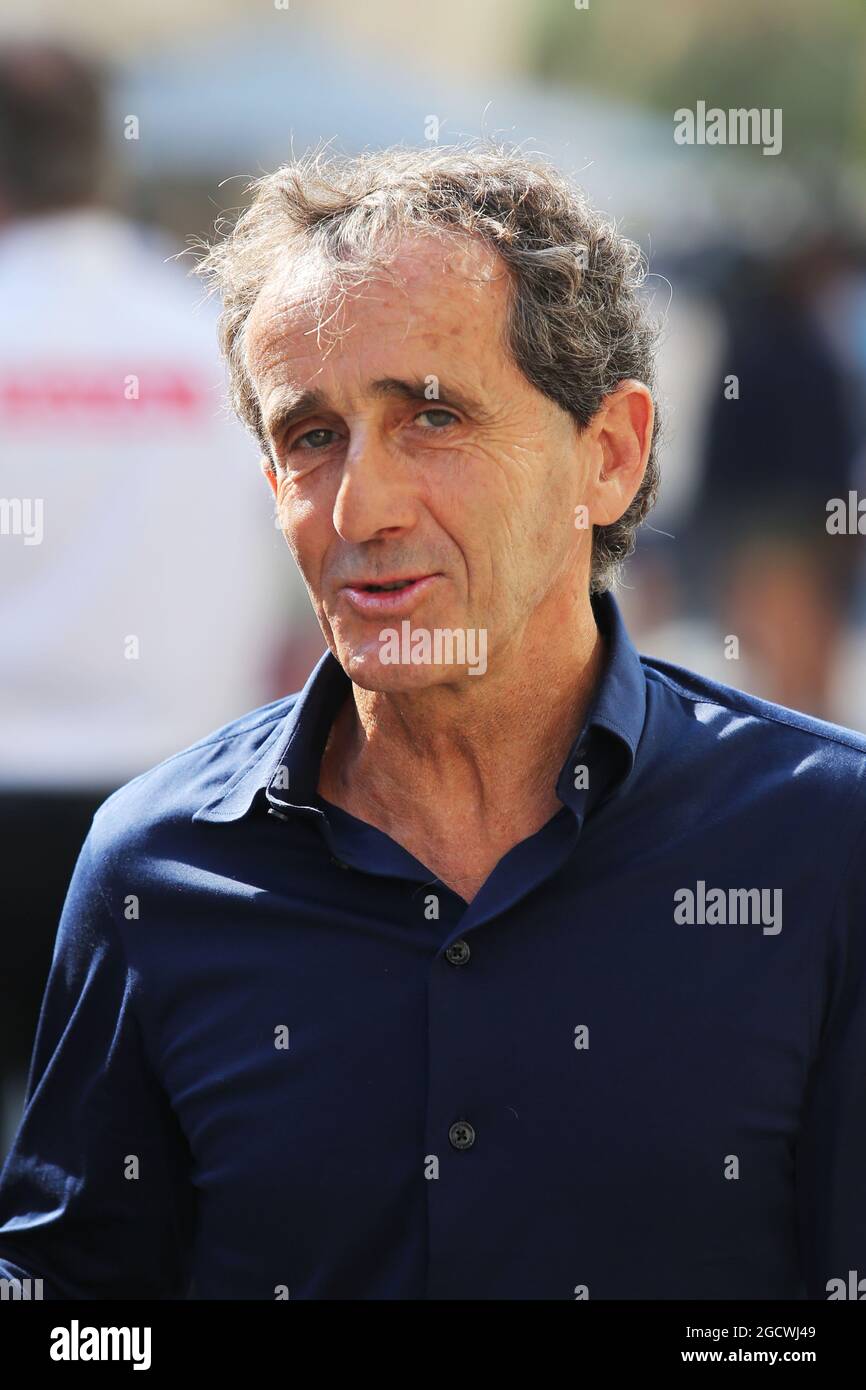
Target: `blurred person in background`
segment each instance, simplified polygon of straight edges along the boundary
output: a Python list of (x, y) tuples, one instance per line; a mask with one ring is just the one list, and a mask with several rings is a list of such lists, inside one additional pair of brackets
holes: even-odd
[(0, 650), (0, 831), (4, 852), (0, 947), (0, 1155), (4, 1155), (17, 1121), (51, 948), (70, 874), (94, 810), (109, 792), (209, 727), (277, 694), (276, 662), (287, 663), (276, 586), (286, 589), (281, 538), (273, 523), (272, 505), (241, 431), (221, 406), (223, 375), (215, 343), (214, 314), (171, 255), (172, 246), (110, 210), (102, 201), (107, 165), (103, 75), (90, 60), (53, 46), (21, 42), (0, 49)]
[(831, 236), (800, 243), (771, 266), (740, 267), (726, 302), (728, 330), (707, 430), (703, 477), (686, 543), (696, 599), (701, 596), (725, 634), (737, 636), (745, 674), (739, 679), (762, 697), (828, 719), (840, 717), (833, 700), (836, 674), (851, 612), (858, 546), (857, 536), (827, 534), (829, 499), (846, 497), (858, 448), (857, 409), (843, 361), (826, 329), (822, 303), (845, 267), (841, 248)]

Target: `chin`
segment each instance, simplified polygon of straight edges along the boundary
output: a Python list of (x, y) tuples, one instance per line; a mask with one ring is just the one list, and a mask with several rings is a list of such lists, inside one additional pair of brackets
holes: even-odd
[(345, 672), (356, 685), (365, 690), (387, 693), (410, 692), (426, 689), (460, 680), (466, 674), (461, 668), (418, 664), (382, 663), (378, 648), (338, 648), (335, 654)]

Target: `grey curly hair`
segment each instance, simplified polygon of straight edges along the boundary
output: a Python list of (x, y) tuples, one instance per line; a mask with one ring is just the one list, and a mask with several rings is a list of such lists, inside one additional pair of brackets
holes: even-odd
[[(508, 267), (512, 284), (505, 339), (514, 361), (527, 380), (585, 427), (620, 381), (637, 378), (655, 395), (654, 359), (659, 333), (641, 293), (648, 270), (640, 249), (590, 206), (582, 192), (543, 159), (490, 140), (441, 147), (393, 148), (348, 157), (318, 150), (250, 183), (251, 201), (232, 224), (220, 219), (213, 243), (199, 241), (195, 271), (222, 300), (219, 343), (228, 365), (230, 404), (268, 455), (270, 451), (256, 392), (246, 367), (245, 328), (256, 297), (282, 257), (313, 250), (323, 255), (335, 282), (360, 281), (409, 232), (462, 232), (482, 239)], [(593, 528), (590, 591), (608, 590), (634, 546), (636, 530), (655, 503), (659, 480), (657, 456), (661, 419), (657, 404), (648, 466), (637, 494), (619, 521)]]

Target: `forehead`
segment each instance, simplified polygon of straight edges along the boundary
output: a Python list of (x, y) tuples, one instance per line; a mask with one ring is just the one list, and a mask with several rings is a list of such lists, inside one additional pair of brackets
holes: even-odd
[(289, 266), (277, 266), (265, 283), (251, 311), (246, 328), (246, 363), (253, 377), (283, 376), (293, 363), (307, 371), (336, 354), (352, 356), (358, 352), (382, 354), (448, 349), (449, 356), (472, 360), (495, 349), (505, 354), (504, 336), (510, 281), (507, 269), (495, 252), (479, 239), (462, 234), (440, 238), (421, 234), (404, 238), (383, 269), (373, 268), (368, 278), (340, 293), (330, 268), (318, 252), (309, 252)]

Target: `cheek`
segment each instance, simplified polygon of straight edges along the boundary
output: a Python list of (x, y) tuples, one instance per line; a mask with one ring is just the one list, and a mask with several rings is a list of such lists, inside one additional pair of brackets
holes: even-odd
[(536, 607), (577, 561), (580, 533), (575, 528), (575, 512), (580, 490), (574, 457), (553, 458), (535, 457), (531, 466), (515, 470), (503, 492), (490, 500), (487, 515), (498, 608), (524, 614)]
[(424, 505), (436, 528), (447, 536), (450, 544), (460, 554), (473, 600), (486, 606), (499, 604), (504, 593), (512, 588), (512, 575), (525, 565), (527, 496), (503, 467), (501, 459), (480, 451), (471, 457), (462, 455), (450, 461), (450, 468), (438, 471), (436, 485), (425, 489)]
[(540, 460), (535, 483), (527, 500), (523, 520), (525, 528), (525, 540), (529, 545), (534, 563), (541, 559), (554, 566), (562, 557), (563, 552), (572, 552), (577, 534), (575, 524), (578, 506), (591, 501), (587, 494), (585, 465), (577, 450), (552, 453), (548, 459)]
[(330, 518), (330, 512), (315, 504), (313, 499), (288, 483), (283, 483), (278, 494), (278, 513), (284, 536), (305, 579), (309, 582), (316, 582), (321, 573), (324, 557), (334, 533)]

